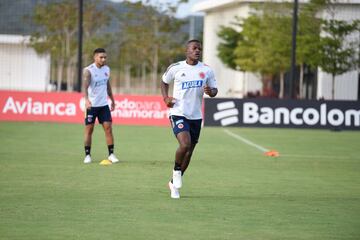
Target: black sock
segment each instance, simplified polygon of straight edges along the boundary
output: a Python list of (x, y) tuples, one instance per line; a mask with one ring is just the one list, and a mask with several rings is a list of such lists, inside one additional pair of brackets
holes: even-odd
[(181, 170), (181, 164), (179, 164), (176, 162), (175, 161), (174, 170), (177, 171)]
[(114, 145), (108, 145), (108, 149), (109, 155), (113, 154), (114, 150)]
[(85, 148), (85, 155), (90, 155), (91, 147), (92, 146), (87, 146), (83, 147)]

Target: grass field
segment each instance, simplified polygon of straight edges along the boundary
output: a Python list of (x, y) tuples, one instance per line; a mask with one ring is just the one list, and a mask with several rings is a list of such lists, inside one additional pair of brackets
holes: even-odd
[(230, 131), (266, 148), (279, 150), (281, 156), (277, 158), (264, 157), (259, 150), (228, 135), (220, 128), (204, 128), (190, 166), (184, 178), (184, 183), (179, 200), (170, 199), (167, 184), (171, 171), (176, 142), (169, 127), (144, 127), (114, 126), (116, 141), (115, 150), (122, 163), (109, 166), (100, 166), (98, 162), (108, 156), (102, 129), (97, 125), (94, 134), (92, 152), (94, 163), (87, 165), (83, 164), (83, 126), (74, 124), (28, 123), (13, 123), (1, 122), (0, 129), (0, 239), (166, 239), (244, 239), (248, 240), (311, 239), (360, 239), (360, 132), (316, 130), (230, 128)]

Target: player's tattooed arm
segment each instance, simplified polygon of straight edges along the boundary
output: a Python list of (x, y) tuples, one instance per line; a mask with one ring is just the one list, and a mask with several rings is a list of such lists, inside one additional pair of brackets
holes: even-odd
[(91, 108), (91, 103), (88, 97), (88, 88), (90, 85), (91, 78), (91, 74), (89, 70), (85, 69), (84, 68), (83, 75), (83, 90), (85, 101), (85, 105), (87, 109)]

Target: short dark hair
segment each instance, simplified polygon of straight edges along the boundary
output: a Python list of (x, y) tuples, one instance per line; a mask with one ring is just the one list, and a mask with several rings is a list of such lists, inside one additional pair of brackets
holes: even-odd
[(186, 45), (187, 47), (190, 43), (194, 43), (193, 42), (201, 44), (202, 43), (198, 40), (196, 39), (192, 39), (188, 41)]
[(95, 49), (93, 53), (94, 55), (98, 53), (106, 53), (105, 49), (103, 48), (99, 48)]

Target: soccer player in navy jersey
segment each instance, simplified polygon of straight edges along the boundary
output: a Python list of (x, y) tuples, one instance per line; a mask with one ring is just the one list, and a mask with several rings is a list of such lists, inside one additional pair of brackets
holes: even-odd
[[(200, 41), (196, 40), (189, 40), (186, 45), (186, 60), (175, 63), (169, 66), (167, 70), (163, 75), (161, 85), (161, 92), (165, 103), (170, 109), (170, 119), (173, 131), (177, 139), (179, 145), (175, 154), (175, 162), (173, 170), (172, 179), (168, 184), (171, 194), (171, 198), (180, 198), (179, 190), (182, 186), (182, 176), (186, 170), (189, 164), (195, 147), (198, 141), (201, 129), (202, 121), (202, 102), (204, 93), (211, 97), (215, 97), (218, 91), (214, 74), (210, 67), (200, 61), (202, 46)], [(169, 97), (169, 83), (174, 82), (173, 95)]]

